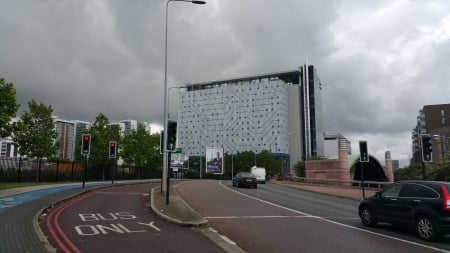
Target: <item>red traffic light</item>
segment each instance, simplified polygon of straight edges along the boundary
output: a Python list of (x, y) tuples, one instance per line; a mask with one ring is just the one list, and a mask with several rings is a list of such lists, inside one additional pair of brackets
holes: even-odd
[(116, 141), (110, 141), (109, 144), (109, 158), (116, 158), (117, 152), (116, 145)]
[(83, 155), (89, 155), (90, 153), (91, 136), (90, 134), (83, 134), (82, 138), (82, 142), (81, 153)]

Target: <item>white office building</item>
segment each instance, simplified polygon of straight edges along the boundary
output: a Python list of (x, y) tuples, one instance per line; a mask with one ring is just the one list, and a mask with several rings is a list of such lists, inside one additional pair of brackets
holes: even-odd
[(186, 155), (204, 155), (207, 147), (223, 147), (225, 153), (232, 154), (244, 151), (252, 151), (259, 154), (262, 150), (267, 150), (278, 156), (285, 157), (284, 172), (290, 172), (296, 162), (311, 157), (324, 155), (324, 134), (322, 121), (321, 84), (317, 76), (314, 66), (305, 64), (297, 70), (232, 79), (192, 84), (187, 84), (185, 89), (180, 91), (180, 101), (178, 113), (178, 145)]

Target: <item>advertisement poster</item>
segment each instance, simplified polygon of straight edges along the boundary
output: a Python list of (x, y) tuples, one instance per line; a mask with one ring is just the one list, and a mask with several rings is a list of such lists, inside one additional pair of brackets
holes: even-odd
[(223, 174), (224, 169), (223, 168), (224, 165), (223, 160), (223, 148), (221, 147), (217, 148), (211, 147), (207, 147), (206, 150), (206, 173)]
[(173, 168), (188, 169), (189, 157), (183, 154), (179, 153), (173, 153), (171, 154), (170, 167)]

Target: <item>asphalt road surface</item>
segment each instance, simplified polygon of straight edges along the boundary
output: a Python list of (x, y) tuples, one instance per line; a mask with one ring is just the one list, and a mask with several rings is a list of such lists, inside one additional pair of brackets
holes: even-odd
[(224, 251), (207, 238), (197, 229), (184, 227), (163, 221), (152, 212), (148, 206), (149, 197), (146, 195), (151, 187), (147, 184), (139, 184), (99, 189), (83, 195), (59, 205), (49, 212), (45, 220), (41, 220), (41, 226), (52, 244), (62, 252), (106, 252), (110, 253), (119, 252), (221, 252)]
[[(442, 239), (438, 244), (430, 244), (416, 240), (413, 234), (407, 234), (402, 237), (397, 235), (402, 233), (385, 227), (370, 231), (361, 226), (356, 209), (358, 202), (341, 198), (314, 193), (272, 184), (258, 185), (258, 189), (238, 189), (231, 187), (231, 183), (212, 180), (186, 181), (177, 186), (177, 191), (192, 207), (209, 221), (209, 226), (213, 228), (230, 239), (247, 252), (363, 252), (367, 253), (376, 252), (410, 253), (421, 252), (447, 252), (449, 241), (447, 237)], [(259, 196), (257, 198), (249, 195)]]

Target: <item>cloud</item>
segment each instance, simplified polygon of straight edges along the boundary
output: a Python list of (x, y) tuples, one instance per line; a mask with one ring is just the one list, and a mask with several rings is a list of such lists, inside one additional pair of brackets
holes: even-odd
[[(411, 133), (418, 112), (424, 105), (448, 103), (450, 68), (447, 62), (450, 56), (450, 4), (445, 1), (324, 1), (290, 0), (283, 1), (251, 0), (208, 0), (206, 6), (172, 1), (169, 5), (168, 28), (168, 83), (170, 87), (192, 83), (296, 69), (300, 65), (307, 62), (316, 66), (324, 88), (325, 127), (327, 132), (341, 132), (357, 146), (360, 139), (368, 140), (370, 151), (383, 161), (386, 149), (391, 150), (393, 159), (400, 159), (404, 165), (411, 154)], [(51, 105), (60, 118), (92, 121), (99, 112), (104, 113), (112, 121), (129, 118), (161, 124), (162, 114), (164, 75), (165, 19), (166, 1), (108, 1), (102, 0), (84, 1), (27, 0), (23, 1), (5, 1), (0, 10), (0, 75), (15, 84), (21, 111), (26, 110), (28, 101), (32, 99)], [(176, 92), (170, 90), (171, 109), (176, 108)]]

